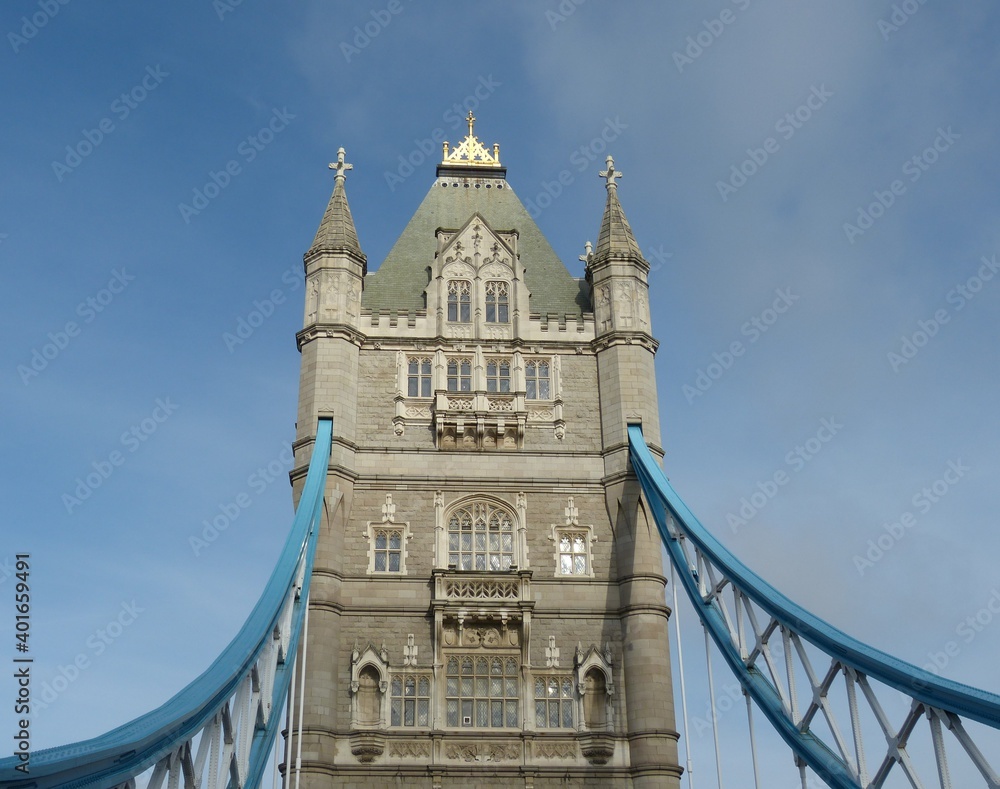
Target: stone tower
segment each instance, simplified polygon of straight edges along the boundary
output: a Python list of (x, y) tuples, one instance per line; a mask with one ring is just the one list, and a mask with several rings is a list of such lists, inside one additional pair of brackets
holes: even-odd
[(312, 582), (305, 652), (306, 700), (289, 725), (301, 787), (535, 787), (679, 787), (679, 780), (661, 550), (628, 463), (627, 424), (641, 420), (648, 444), (657, 451), (660, 442), (647, 279), (649, 271), (619, 202), (613, 160), (603, 170), (608, 197), (595, 249), (587, 248), (585, 281), (572, 278), (510, 187), (497, 145), (487, 148), (476, 138), (470, 112), (468, 136), (453, 150), (447, 143), (431, 189), (376, 272), (369, 274), (346, 198), (344, 151), (339, 151), (333, 194), (305, 260), (305, 317), (297, 338), (302, 357), (295, 468), (292, 475), (297, 496), (304, 478), (319, 415), (334, 416), (334, 440), (327, 485), (327, 502), (341, 501), (324, 519)]

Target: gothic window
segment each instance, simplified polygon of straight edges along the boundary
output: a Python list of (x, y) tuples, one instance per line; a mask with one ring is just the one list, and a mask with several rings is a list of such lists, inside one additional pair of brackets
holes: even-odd
[(574, 575), (587, 576), (591, 574), (590, 565), (590, 536), (587, 530), (581, 529), (564, 529), (560, 528), (555, 531), (558, 562), (557, 573), (561, 575)]
[(358, 679), (356, 726), (361, 727), (375, 727), (381, 723), (381, 714), (380, 707), (381, 697), (379, 673), (374, 666), (367, 666), (360, 671)]
[(408, 523), (393, 523), (391, 515), (382, 522), (369, 522), (367, 529), (368, 543), (368, 574), (397, 574), (402, 575), (406, 573), (406, 564), (407, 542), (410, 536)]
[(550, 400), (550, 362), (533, 360), (527, 362), (525, 366), (526, 384), (526, 399)]
[(397, 573), (402, 571), (402, 558), (403, 534), (400, 529), (384, 528), (374, 528), (373, 533), (374, 543), (373, 547), (374, 561), (374, 572), (384, 572)]
[(420, 727), (430, 726), (430, 677), (425, 675), (406, 675), (392, 677), (390, 697), (391, 701), (391, 726)]
[(514, 528), (512, 516), (506, 511), (488, 503), (483, 502), (460, 507), (452, 513), (448, 523), (448, 563), (461, 570), (496, 571), (508, 570), (513, 563), (514, 547)]
[(535, 706), (536, 728), (575, 728), (574, 713), (575, 700), (574, 695), (574, 684), (572, 678), (568, 676), (561, 677), (535, 678)]
[(447, 388), (449, 392), (470, 392), (472, 389), (472, 363), (470, 359), (462, 358), (449, 358), (447, 362)]
[(491, 359), (487, 361), (486, 368), (487, 391), (493, 393), (509, 393), (511, 390), (511, 364), (509, 360)]
[(448, 280), (448, 321), (457, 322), (471, 322), (471, 283), (466, 280)]
[(509, 284), (504, 281), (487, 281), (486, 286), (486, 323), (509, 323)]
[(411, 357), (408, 361), (408, 397), (430, 397), (432, 393), (432, 362), (430, 358), (421, 358)]
[(519, 665), (515, 657), (454, 655), (448, 658), (446, 673), (446, 717), (448, 726), (480, 728), (513, 728), (518, 726), (519, 686)]

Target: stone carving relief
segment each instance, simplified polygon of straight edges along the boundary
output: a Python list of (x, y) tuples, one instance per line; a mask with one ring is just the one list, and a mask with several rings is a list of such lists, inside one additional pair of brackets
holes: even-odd
[(516, 647), (520, 645), (520, 635), (518, 629), (514, 627), (476, 626), (463, 626), (459, 623), (446, 623), (442, 630), (442, 642), (445, 647), (458, 647), (492, 649)]
[(431, 748), (429, 743), (416, 741), (395, 741), (390, 743), (389, 748), (389, 755), (394, 757), (427, 758), (431, 756)]
[(510, 761), (519, 759), (521, 755), (521, 749), (518, 745), (478, 742), (465, 744), (450, 744), (446, 746), (446, 758), (472, 762), (489, 762)]
[(318, 311), (320, 284), (317, 276), (315, 275), (309, 279), (308, 292), (306, 302), (307, 315), (306, 316), (306, 323), (310, 324), (315, 322)]
[(546, 759), (554, 759), (559, 758), (568, 759), (577, 757), (577, 747), (575, 743), (571, 742), (541, 742), (534, 745), (534, 753), (536, 757)]

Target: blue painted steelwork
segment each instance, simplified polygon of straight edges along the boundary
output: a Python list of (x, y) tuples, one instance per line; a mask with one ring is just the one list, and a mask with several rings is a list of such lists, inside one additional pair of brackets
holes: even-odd
[[(0, 785), (14, 789), (111, 789), (142, 773), (204, 729), (252, 669), (273, 635), (287, 597), (301, 576), (301, 587), (293, 614), (288, 651), (274, 678), (269, 721), (255, 731), (245, 787), (257, 787), (281, 722), (279, 713), (286, 697), (302, 624), (315, 552), (332, 441), (332, 419), (320, 419), (308, 473), (290, 533), (275, 568), (261, 596), (239, 633), (205, 672), (159, 708), (105, 734), (86, 741), (33, 753), (28, 777), (14, 770), (18, 760), (9, 758), (0, 761)], [(304, 576), (301, 562), (305, 558)]]
[(628, 432), (631, 463), (649, 503), (663, 543), (694, 606), (731, 669), (783, 739), (830, 786), (847, 789), (860, 786), (848, 764), (807, 730), (801, 731), (789, 717), (774, 687), (755, 666), (748, 666), (735, 647), (722, 611), (714, 600), (705, 601), (698, 587), (697, 568), (691, 568), (677, 537), (669, 532), (667, 510), (686, 538), (723, 573), (727, 581), (785, 627), (794, 632), (838, 662), (879, 681), (924, 704), (1000, 729), (1000, 696), (937, 676), (856, 640), (803, 609), (750, 570), (710, 534), (673, 489), (645, 443), (640, 425), (629, 425)]

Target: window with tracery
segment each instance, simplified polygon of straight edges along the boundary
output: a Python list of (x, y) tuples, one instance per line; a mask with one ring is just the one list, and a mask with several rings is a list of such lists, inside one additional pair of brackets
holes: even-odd
[(393, 676), (390, 688), (390, 726), (421, 727), (430, 726), (430, 677), (425, 675), (407, 676)]
[(485, 288), (486, 323), (509, 323), (509, 284), (504, 281), (487, 281)]
[(526, 391), (526, 398), (530, 400), (536, 399), (543, 400), (550, 400), (550, 364), (546, 361), (531, 360), (525, 363)]
[(513, 563), (514, 549), (514, 519), (506, 510), (486, 502), (481, 502), (461, 507), (452, 512), (448, 524), (448, 563), (460, 570), (497, 571), (508, 570)]
[(449, 358), (447, 362), (447, 390), (450, 392), (470, 392), (472, 389), (472, 363), (470, 359), (460, 358)]
[(493, 393), (509, 393), (511, 390), (511, 364), (509, 360), (489, 359), (486, 364), (486, 373), (487, 391)]
[(430, 397), (432, 393), (432, 359), (412, 357), (408, 359), (408, 397)]
[(397, 573), (402, 571), (402, 560), (404, 536), (402, 530), (395, 528), (374, 528), (373, 533), (373, 549), (374, 562), (373, 566), (374, 572), (388, 572)]
[(446, 670), (446, 725), (457, 727), (488, 728), (516, 728), (519, 724), (519, 663), (515, 657), (454, 655), (448, 658)]
[(471, 322), (471, 282), (464, 280), (449, 280), (447, 287), (448, 321), (455, 322)]
[(558, 575), (590, 575), (590, 567), (589, 533), (585, 530), (557, 529), (556, 533), (558, 564)]
[(572, 678), (568, 676), (546, 678), (540, 677), (535, 679), (535, 708), (536, 728), (575, 728), (575, 712), (574, 683)]

